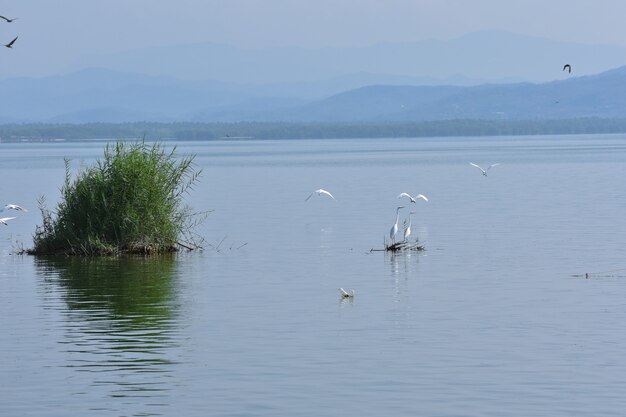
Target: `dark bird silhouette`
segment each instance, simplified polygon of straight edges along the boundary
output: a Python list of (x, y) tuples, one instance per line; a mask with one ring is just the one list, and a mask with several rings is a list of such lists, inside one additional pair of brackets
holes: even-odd
[(11, 19), (4, 16), (1, 16), (0, 14), (0, 19), (2, 19), (9, 23), (10, 23), (18, 19), (19, 18), (15, 18)]
[(563, 68), (563, 70), (564, 72), (567, 68), (569, 74), (570, 72), (571, 74), (571, 65), (569, 64), (565, 64)]
[(18, 38), (17, 35), (14, 39), (7, 44), (3, 45), (8, 48), (12, 48), (12, 46)]

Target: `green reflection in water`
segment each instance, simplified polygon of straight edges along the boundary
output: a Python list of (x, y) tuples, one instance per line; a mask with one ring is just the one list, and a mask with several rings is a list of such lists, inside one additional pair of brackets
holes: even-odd
[[(156, 404), (166, 405), (174, 359), (172, 351), (177, 345), (178, 338), (177, 265), (176, 255), (145, 258), (126, 257), (113, 259), (101, 258), (37, 258), (36, 267), (48, 294), (60, 295), (62, 302), (54, 304), (62, 317), (64, 333), (60, 340), (68, 356), (64, 367), (80, 373), (87, 379), (85, 383), (92, 388), (89, 392), (109, 399), (107, 406), (116, 409), (118, 398), (134, 398), (138, 413), (159, 414), (154, 408)], [(124, 401), (124, 407), (128, 408), (129, 403)], [(85, 395), (84, 391), (75, 394)]]
[(176, 256), (159, 257), (85, 258), (37, 258), (37, 270), (48, 279), (55, 279), (63, 291), (68, 309), (73, 310), (108, 312), (111, 318), (128, 319), (122, 322), (131, 329), (135, 327), (142, 328), (148, 325), (171, 320), (175, 304), (175, 284), (173, 280), (175, 275)]

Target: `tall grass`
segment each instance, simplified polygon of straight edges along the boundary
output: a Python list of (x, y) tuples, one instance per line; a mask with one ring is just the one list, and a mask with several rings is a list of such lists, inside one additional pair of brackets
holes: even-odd
[(184, 195), (191, 190), (202, 171), (194, 168), (193, 156), (177, 159), (174, 154), (175, 148), (168, 152), (160, 144), (148, 145), (143, 142), (129, 144), (118, 142), (106, 146), (103, 159), (97, 161), (96, 165), (83, 169), (72, 182), (69, 161), (65, 161), (66, 179), (61, 191), (61, 200), (54, 214), (40, 203), (44, 223), (35, 231), (33, 254), (108, 255), (123, 253), (154, 253), (174, 251), (181, 245), (181, 240), (190, 235), (197, 219), (183, 201)]

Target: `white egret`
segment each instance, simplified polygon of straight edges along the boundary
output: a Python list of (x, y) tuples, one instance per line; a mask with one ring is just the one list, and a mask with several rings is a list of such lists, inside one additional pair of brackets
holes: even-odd
[[(408, 227), (407, 225), (404, 229), (404, 241), (406, 242), (408, 238), (411, 234), (411, 223), (412, 225), (411, 216), (413, 214), (415, 214), (415, 212), (410, 212), (409, 215), (409, 220)], [(405, 226), (406, 224), (406, 219), (405, 221)]]
[(493, 167), (500, 165), (501, 164), (497, 163), (491, 165), (485, 169), (482, 168), (478, 165), (471, 162), (469, 164), (477, 168), (481, 171), (484, 176), (487, 176), (487, 171), (488, 171)]
[(8, 204), (3, 207), (5, 208), (0, 209), (0, 212), (5, 210), (6, 209), (14, 209), (12, 210), (27, 212), (28, 210), (18, 205), (14, 204)]
[(398, 198), (407, 197), (409, 198), (411, 203), (416, 203), (416, 200), (421, 198), (422, 199), (427, 202), (428, 202), (428, 198), (422, 194), (419, 194), (414, 197), (405, 192), (402, 192), (398, 197)]
[(15, 217), (6, 217), (4, 218), (0, 218), (0, 224), (3, 224), (8, 226), (7, 221), (10, 220), (17, 218)]
[(343, 288), (339, 288), (341, 298), (354, 298), (354, 295), (355, 293), (353, 288), (350, 292), (345, 291)]
[(401, 206), (397, 207), (397, 215), (396, 220), (390, 231), (390, 239), (391, 239), (394, 244), (395, 242), (395, 234), (396, 236), (398, 230), (399, 212), (400, 209), (404, 208), (404, 206)]
[(323, 189), (319, 189), (314, 191), (304, 200), (307, 201), (315, 194), (319, 195), (317, 196), (326, 195), (330, 197), (330, 198), (335, 199), (333, 195), (329, 192)]

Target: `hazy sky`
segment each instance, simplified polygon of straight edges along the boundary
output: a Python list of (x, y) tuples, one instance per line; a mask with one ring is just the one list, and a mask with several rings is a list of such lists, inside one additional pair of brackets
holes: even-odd
[(181, 43), (214, 42), (252, 48), (283, 46), (323, 47), (332, 46), (362, 46), (386, 42), (413, 41), (431, 38), (448, 39), (479, 30), (499, 29), (558, 40), (626, 46), (626, 1), (622, 0), (178, 0), (174, 1), (152, 0), (14, 0), (1, 2), (0, 15), (20, 18), (11, 24), (0, 22), (0, 35), (3, 44), (19, 34), (14, 50), (0, 49), (0, 76), (11, 75), (13, 66), (21, 72), (43, 73), (63, 67), (64, 63), (80, 61), (82, 56), (108, 53), (142, 47)]

